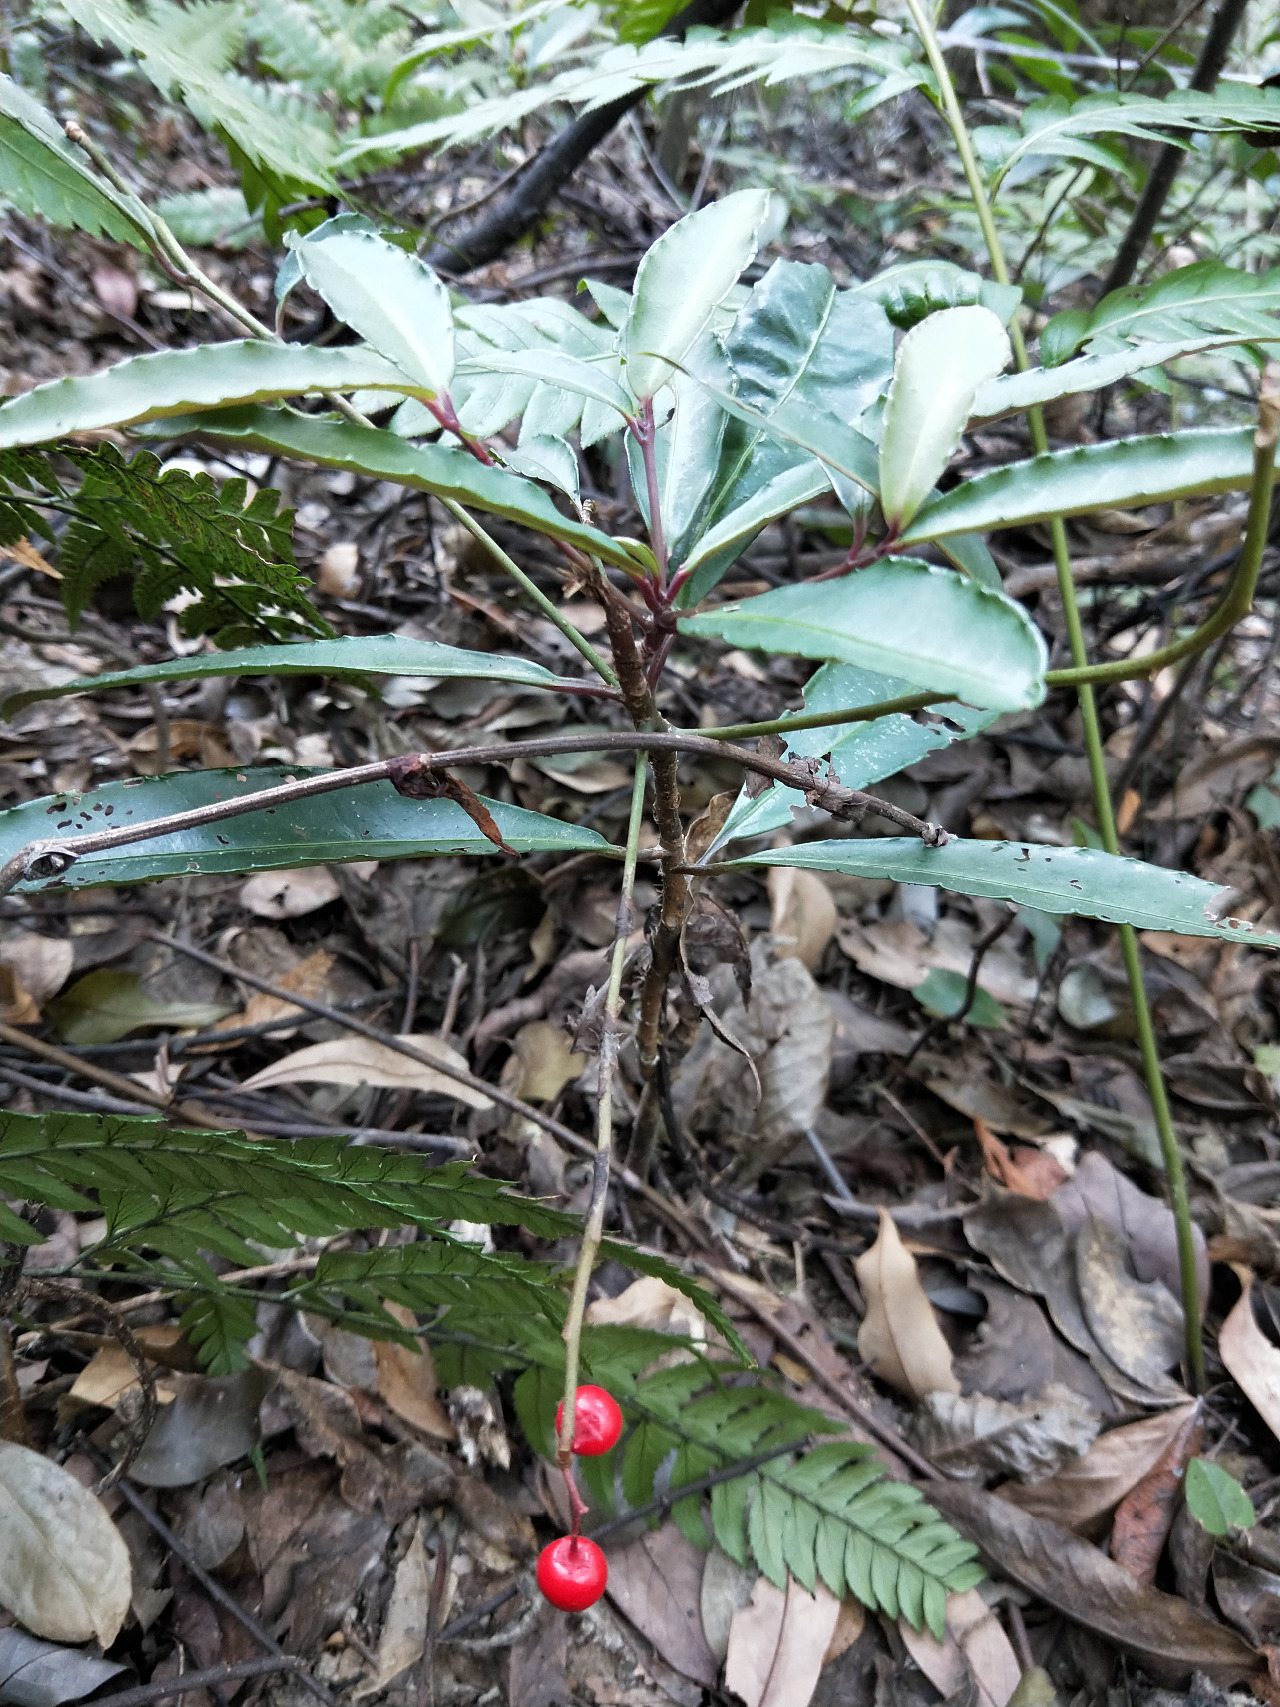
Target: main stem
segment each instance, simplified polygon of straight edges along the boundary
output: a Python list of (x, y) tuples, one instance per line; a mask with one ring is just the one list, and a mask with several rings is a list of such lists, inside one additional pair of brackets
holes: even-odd
[(571, 1509), (573, 1532), (577, 1534), (582, 1508), (572, 1474), (572, 1464), (581, 1339), (587, 1292), (603, 1232), (612, 1152), (612, 1087), (620, 1045), (618, 1026), (626, 945), (633, 925), (633, 896), (643, 812), (647, 762), (646, 755), (637, 753), (621, 887), (604, 1012), (598, 1074), (597, 1144), (591, 1194), (568, 1314), (562, 1334), (566, 1346), (563, 1410), (557, 1446), (557, 1462), (565, 1476)]
[[(1156, 1124), (1176, 1224), (1188, 1370), (1193, 1391), (1203, 1391), (1205, 1377), (1199, 1286), (1194, 1235), (1181, 1152), (1168, 1101), (1150, 1008), (1143, 980), (1136, 931), (1132, 925), (1120, 924), (1120, 942), (1135, 1015), (1139, 1046)], [(938, 87), (943, 108), (952, 132), (985, 241), (993, 274), (1000, 284), (1011, 282), (993, 213), (956, 92), (927, 5), (920, 0), (906, 0)], [(1095, 695), (1089, 679), (1076, 681), (1086, 751), (1100, 833), (1107, 853), (1120, 853)], [(1053, 517), (1050, 528), (1059, 591), (1074, 671), (1089, 670), (1088, 653), (1073, 580), (1066, 529), (1062, 517)], [(1038, 455), (1049, 449), (1042, 411), (1034, 406), (1026, 412), (1033, 448)], [(1009, 329), (1018, 370), (1025, 371), (1030, 365), (1022, 330), (1015, 318)]]

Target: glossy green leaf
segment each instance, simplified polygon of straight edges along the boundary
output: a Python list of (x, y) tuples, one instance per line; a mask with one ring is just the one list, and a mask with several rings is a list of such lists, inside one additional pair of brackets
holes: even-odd
[(175, 1002), (155, 998), (144, 989), (138, 974), (104, 967), (86, 974), (48, 1004), (48, 1013), (63, 1041), (76, 1045), (111, 1043), (142, 1027), (196, 1028), (212, 1025), (235, 1009), (233, 1004)]
[(571, 542), (617, 566), (626, 568), (632, 560), (607, 534), (561, 514), (540, 487), (500, 467), (484, 467), (461, 447), (412, 444), (392, 432), (328, 417), (305, 416), (286, 410), (249, 407), (175, 418), (167, 423), (166, 437), (198, 436), (218, 443), (277, 454), (413, 487), (503, 516), (545, 534)]
[[(73, 866), (59, 882), (79, 889), (96, 883), (126, 884), (191, 873), (237, 873), (358, 860), (454, 855), (492, 855), (495, 847), (455, 803), (445, 800), (416, 801), (399, 795), (388, 781), (337, 791), (261, 812), (248, 812), (208, 826), (88, 856)], [(256, 768), (183, 772), (106, 784), (85, 793), (45, 797), (0, 813), (0, 864), (33, 840), (56, 838), (73, 847), (77, 836), (127, 824), (139, 824), (226, 799), (246, 797), (287, 780), (321, 773), (301, 768)], [(493, 800), (485, 802), (508, 844), (522, 852), (600, 850), (610, 845), (595, 832)], [(45, 881), (23, 884), (25, 890), (47, 889)]]
[(1184, 1486), (1186, 1505), (1192, 1517), (1212, 1536), (1225, 1537), (1231, 1529), (1248, 1529), (1256, 1522), (1256, 1512), (1250, 1496), (1235, 1477), (1215, 1461), (1195, 1456), (1187, 1463)]
[(453, 318), (448, 290), (435, 272), (415, 256), (371, 233), (344, 230), (317, 241), (303, 240), (294, 247), (304, 277), (343, 322), (434, 397), (447, 393), (453, 378), (455, 360)]
[[(966, 975), (950, 969), (933, 967), (912, 991), (914, 998), (927, 1013), (936, 1018), (949, 1019), (958, 1015), (965, 1002), (968, 980)], [(979, 984), (965, 1016), (966, 1022), (981, 1029), (1002, 1029), (1006, 1023), (1006, 1015), (1002, 1004)]]
[(152, 225), (144, 207), (121, 194), (95, 171), (81, 149), (71, 142), (53, 116), (7, 75), (0, 73), (0, 185), (5, 199), (27, 216), (39, 216), (60, 227), (79, 227), (91, 236), (106, 235), (146, 249)]
[(35, 689), (11, 696), (0, 708), (0, 714), (8, 718), (35, 701), (83, 693), (160, 682), (246, 675), (324, 675), (355, 679), (370, 676), (428, 677), (460, 677), (509, 681), (536, 688), (551, 689), (568, 685), (570, 679), (560, 677), (536, 663), (504, 654), (479, 652), (393, 635), (385, 635), (245, 648), (213, 654), (202, 653)]
[[(719, 468), (727, 420), (710, 391), (730, 387), (733, 377), (720, 340), (712, 332), (703, 333), (687, 356), (682, 371), (673, 371), (671, 384), (660, 393), (656, 408), (655, 458), (660, 513), (671, 566), (679, 567), (688, 541), (698, 533)], [(627, 434), (626, 453), (633, 494), (647, 526), (652, 532), (648, 486), (641, 446), (632, 434)]]
[(1263, 341), (1280, 337), (1280, 267), (1256, 274), (1208, 260), (1170, 271), (1147, 285), (1126, 287), (1108, 294), (1093, 310), (1071, 310), (1055, 316), (1041, 332), (1041, 360), (1048, 366), (1058, 365), (1084, 347), (1091, 356), (1114, 352), (1125, 343), (1192, 340), (1207, 335), (1241, 336)]
[[(745, 501), (734, 509), (704, 535), (689, 555), (684, 567), (693, 572), (705, 564), (711, 564), (732, 548), (745, 546), (769, 522), (797, 507), (824, 495), (830, 490), (830, 483), (822, 466), (807, 457), (803, 462), (793, 463), (768, 480)], [(730, 557), (717, 568), (727, 568), (734, 558)], [(695, 585), (691, 576), (690, 587)]]
[(932, 491), (954, 454), (970, 415), (978, 389), (1008, 366), (1012, 353), (1008, 335), (998, 317), (983, 306), (949, 308), (927, 317), (906, 334), (899, 348), (885, 410), (879, 458), (879, 488), (884, 519), (897, 531), (906, 526)]
[(328, 391), (343, 392), (359, 388), (414, 392), (415, 383), (373, 350), (358, 346), (327, 349), (254, 340), (239, 340), (133, 357), (91, 376), (69, 376), (43, 384), (0, 405), (0, 448), (39, 444), (80, 432), (157, 421), (199, 408), (259, 402)]
[(932, 313), (948, 308), (977, 305), (990, 309), (1007, 325), (1021, 300), (1021, 290), (1018, 286), (1000, 284), (945, 260), (909, 261), (884, 269), (863, 283), (851, 287), (845, 295), (876, 301), (894, 326), (906, 331)]
[[(837, 779), (849, 788), (865, 789), (959, 739), (968, 739), (991, 725), (997, 715), (953, 702), (924, 714), (926, 721), (900, 712), (857, 723), (846, 723), (796, 731), (789, 736), (782, 730), (788, 756), (828, 757)], [(913, 693), (913, 684), (846, 664), (830, 663), (817, 669), (804, 688), (804, 713), (837, 712), (889, 701)], [(792, 811), (805, 805), (801, 792), (774, 783), (752, 799), (743, 790), (717, 840), (717, 846), (738, 839), (761, 836), (791, 825)]]
[(1222, 334), (1140, 344), (1102, 354), (1084, 356), (1055, 367), (1043, 367), (997, 378), (981, 387), (974, 401), (972, 418), (984, 422), (1073, 395), (1096, 390), (1181, 357), (1224, 346), (1252, 341), (1247, 336)]
[(835, 415), (811, 404), (805, 398), (792, 396), (767, 414), (744, 403), (729, 392), (711, 382), (702, 381), (708, 393), (725, 413), (756, 429), (758, 433), (805, 452), (872, 494), (877, 493), (880, 475), (875, 444), (856, 429), (847, 425)]
[(1076, 915), (1191, 936), (1220, 938), (1251, 946), (1280, 947), (1280, 932), (1258, 931), (1250, 922), (1220, 917), (1219, 909), (1232, 891), (1191, 875), (1093, 849), (957, 838), (934, 849), (913, 838), (896, 837), (806, 843), (790, 848), (764, 851), (732, 863), (743, 865), (781, 865), (939, 887), (958, 893), (1005, 900), (1055, 915)]
[(1004, 589), (999, 569), (985, 541), (977, 534), (952, 535), (940, 542), (939, 548), (955, 566), (980, 585), (998, 593)]
[(1040, 634), (1020, 606), (952, 571), (907, 558), (883, 562), (841, 579), (788, 586), (681, 621), (682, 632), (722, 638), (734, 646), (844, 661), (996, 711), (1033, 707), (1043, 701), (1047, 655)]
[(768, 209), (769, 193), (763, 190), (738, 191), (674, 223), (647, 252), (637, 272), (630, 316), (622, 333), (626, 384), (637, 399), (651, 398), (672, 376), (672, 363), (682, 362), (757, 251), (759, 232)]
[(1253, 433), (1251, 428), (1185, 429), (1175, 434), (1147, 435), (1043, 454), (978, 476), (927, 502), (901, 537), (904, 545), (918, 544), (958, 532), (980, 532), (1109, 507), (1122, 508), (1248, 487), (1252, 477)]
[(634, 413), (635, 404), (625, 391), (605, 372), (580, 358), (558, 350), (545, 348), (510, 351), (485, 347), (459, 364), (459, 371), (471, 375), (491, 373), (511, 374), (534, 379), (597, 401), (621, 415)]

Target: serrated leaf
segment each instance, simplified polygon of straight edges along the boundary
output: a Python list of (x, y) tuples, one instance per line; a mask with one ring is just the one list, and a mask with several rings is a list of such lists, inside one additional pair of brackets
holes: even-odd
[(1259, 931), (1248, 921), (1219, 917), (1216, 910), (1231, 891), (1188, 874), (1099, 850), (956, 838), (934, 849), (913, 838), (894, 837), (859, 841), (811, 842), (787, 849), (767, 850), (729, 863), (737, 865), (793, 865), (807, 869), (935, 886), (961, 893), (1005, 900), (1051, 913), (1090, 917), (1191, 936), (1220, 938), (1260, 947), (1280, 947), (1280, 932)]
[(403, 484), (504, 516), (554, 538), (563, 539), (618, 567), (633, 566), (633, 560), (604, 533), (561, 514), (547, 495), (533, 483), (503, 469), (482, 466), (461, 447), (410, 444), (392, 432), (328, 418), (300, 416), (287, 411), (248, 407), (170, 419), (164, 436), (198, 436), (215, 442), (250, 448)]
[(582, 358), (557, 350), (544, 348), (510, 351), (487, 347), (459, 363), (459, 372), (471, 375), (490, 373), (512, 374), (534, 379), (591, 398), (623, 416), (634, 412), (635, 404), (629, 396), (608, 374)]
[[(688, 586), (690, 598), (704, 596), (720, 577), (718, 572), (694, 578), (693, 572), (708, 566), (723, 571), (742, 548), (769, 522), (803, 504), (825, 495), (829, 489), (829, 481), (823, 467), (812, 459), (807, 458), (784, 468), (761, 485), (743, 502), (731, 510), (698, 541), (683, 565), (692, 574)], [(722, 565), (717, 561), (726, 553), (732, 553)]]
[(449, 393), (455, 364), (453, 316), (448, 291), (436, 273), (421, 260), (373, 233), (343, 230), (316, 241), (304, 239), (293, 248), (306, 281), (324, 298), (336, 316), (434, 398)]
[(1223, 1538), (1232, 1528), (1249, 1529), (1257, 1519), (1252, 1499), (1238, 1481), (1217, 1462), (1194, 1456), (1187, 1464), (1184, 1486), (1186, 1505), (1191, 1514), (1210, 1535)]
[(1256, 274), (1208, 260), (1167, 272), (1148, 285), (1124, 287), (1107, 295), (1092, 311), (1077, 310), (1055, 316), (1041, 333), (1041, 357), (1047, 366), (1057, 366), (1084, 346), (1092, 356), (1114, 352), (1124, 342), (1144, 344), (1222, 334), (1263, 341), (1280, 336), (1280, 267)]
[(1157, 367), (1180, 357), (1251, 340), (1242, 335), (1200, 336), (1178, 341), (1153, 342), (1103, 354), (1090, 355), (1052, 367), (1037, 368), (995, 379), (981, 387), (974, 400), (972, 418), (987, 422), (1072, 395), (1098, 390), (1145, 370)]
[(930, 314), (949, 308), (979, 305), (991, 310), (1007, 326), (1021, 299), (1020, 287), (998, 283), (947, 261), (930, 259), (906, 262), (881, 270), (866, 282), (852, 286), (846, 294), (876, 301), (893, 325), (906, 331)]
[(0, 715), (11, 717), (28, 704), (44, 699), (159, 682), (248, 675), (287, 676), (313, 674), (356, 680), (368, 676), (466, 678), (508, 681), (539, 689), (553, 689), (569, 682), (535, 662), (500, 653), (482, 653), (392, 634), (237, 649), (220, 653), (204, 653), (25, 691), (4, 700)]
[(314, 393), (368, 389), (408, 392), (416, 389), (416, 382), (376, 352), (359, 346), (328, 349), (250, 339), (135, 356), (89, 377), (69, 376), (40, 385), (0, 405), (0, 448), (39, 444), (76, 433), (161, 420), (200, 408), (268, 401)]
[(54, 117), (7, 75), (0, 73), (0, 183), (5, 199), (30, 216), (39, 216), (58, 226), (80, 228), (93, 237), (104, 234), (146, 250), (152, 225), (142, 205), (134, 206), (95, 171), (84, 152), (72, 143)]
[(1124, 508), (1248, 487), (1253, 474), (1253, 430), (1247, 427), (1219, 429), (1185, 429), (1175, 434), (1146, 435), (1047, 453), (982, 474), (927, 502), (901, 537), (903, 546), (934, 540), (956, 532), (982, 532), (1003, 527), (1024, 525), (1058, 515), (1082, 514), (1105, 507)]
[(1034, 707), (1043, 700), (1046, 655), (1043, 640), (1020, 606), (954, 572), (909, 559), (895, 559), (834, 581), (794, 585), (680, 621), (683, 633), (717, 636), (736, 646), (844, 661), (991, 709)]
[(630, 315), (621, 335), (627, 387), (637, 399), (651, 398), (671, 379), (672, 365), (681, 363), (758, 249), (759, 232), (768, 208), (768, 192), (760, 190), (740, 190), (676, 222), (649, 248), (637, 271)]
[(972, 411), (976, 392), (1009, 364), (1012, 352), (1008, 336), (998, 317), (985, 307), (948, 308), (926, 318), (908, 331), (899, 348), (885, 409), (879, 460), (879, 492), (886, 521), (897, 532), (906, 527), (935, 486), (954, 453)]
[[(74, 888), (100, 883), (125, 884), (196, 872), (236, 873), (358, 860), (493, 853), (493, 845), (459, 807), (449, 800), (414, 801), (398, 794), (388, 781), (318, 796), (264, 813), (249, 812), (207, 826), (90, 855), (73, 865), (59, 882)], [(319, 773), (298, 767), (282, 770), (255, 768), (184, 772), (106, 784), (85, 794), (46, 797), (0, 813), (0, 862), (31, 841), (55, 836), (73, 848), (78, 835), (123, 823), (140, 824), (217, 801), (248, 796), (281, 782)], [(604, 849), (609, 845), (599, 834), (521, 808), (485, 801), (507, 843), (521, 851)]]

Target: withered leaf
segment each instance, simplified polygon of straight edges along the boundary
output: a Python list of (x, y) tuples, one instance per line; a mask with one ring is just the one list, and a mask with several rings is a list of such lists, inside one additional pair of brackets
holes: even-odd
[(1109, 1431), (1097, 1439), (1084, 1457), (1064, 1466), (1053, 1479), (1030, 1486), (1005, 1484), (999, 1495), (1034, 1515), (1089, 1534), (1147, 1473), (1195, 1410), (1190, 1403)]
[(1222, 1362), (1273, 1433), (1280, 1439), (1280, 1350), (1259, 1330), (1253, 1314), (1252, 1293), (1253, 1274), (1246, 1268), (1232, 1265), (1242, 1285), (1242, 1293), (1220, 1329), (1218, 1348)]
[(912, 1398), (919, 1399), (929, 1392), (959, 1393), (959, 1385), (952, 1368), (951, 1353), (920, 1280), (914, 1258), (907, 1251), (889, 1214), (881, 1209), (878, 1239), (854, 1264), (857, 1277), (867, 1301), (867, 1312), (859, 1332), (859, 1354), (877, 1376)]
[(1198, 1452), (1203, 1431), (1196, 1406), (1184, 1418), (1181, 1425), (1156, 1462), (1119, 1505), (1115, 1515), (1110, 1542), (1110, 1556), (1143, 1583), (1154, 1583), (1157, 1566), (1181, 1499), (1186, 1462)]

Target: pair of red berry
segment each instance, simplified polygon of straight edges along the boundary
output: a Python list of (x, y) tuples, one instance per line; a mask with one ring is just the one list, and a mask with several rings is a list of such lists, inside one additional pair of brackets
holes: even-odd
[[(537, 1565), (537, 1583), (544, 1596), (552, 1605), (567, 1612), (581, 1612), (595, 1603), (604, 1594), (608, 1575), (606, 1558), (596, 1543), (578, 1534), (576, 1515), (573, 1534), (563, 1536), (543, 1549)], [(606, 1390), (590, 1385), (576, 1389), (572, 1451), (577, 1455), (596, 1456), (609, 1452), (621, 1436), (623, 1417), (617, 1403)], [(558, 1435), (563, 1419), (563, 1404), (557, 1409), (555, 1423)]]

